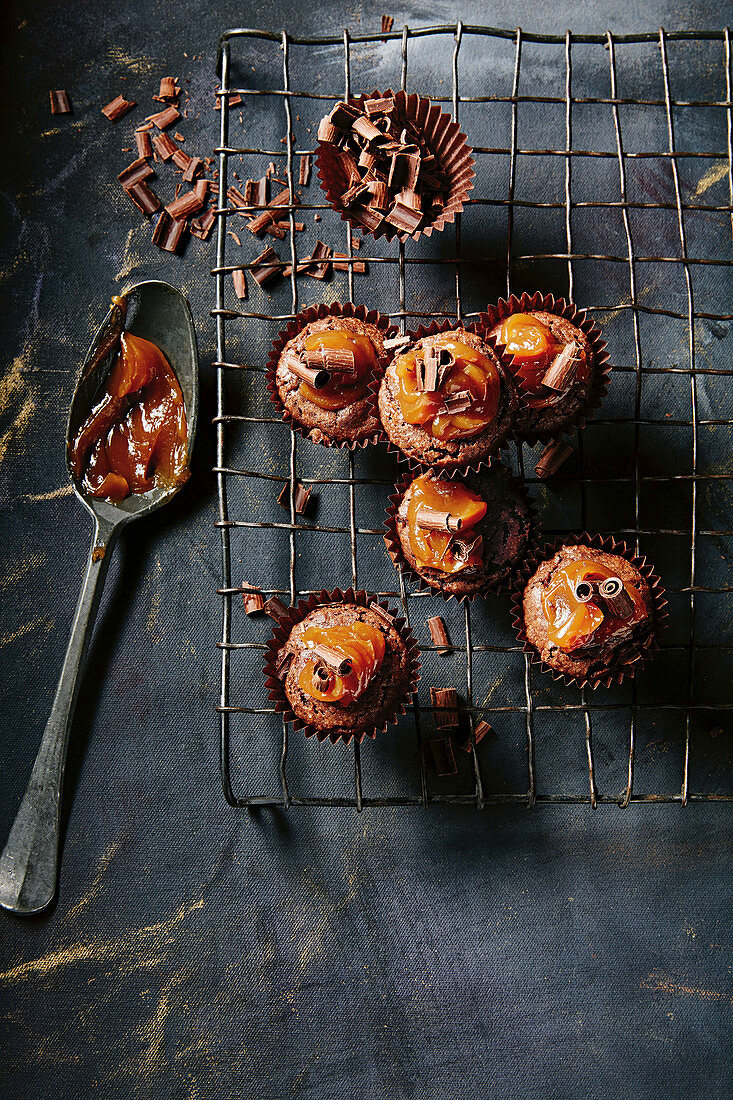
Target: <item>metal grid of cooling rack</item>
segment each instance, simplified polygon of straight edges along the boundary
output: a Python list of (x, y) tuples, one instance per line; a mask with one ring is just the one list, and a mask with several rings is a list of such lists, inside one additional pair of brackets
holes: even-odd
[[(235, 649), (265, 649), (261, 643), (232, 641), (232, 602), (243, 590), (232, 582), (230, 532), (235, 528), (277, 528), (288, 532), (290, 565), (287, 586), (265, 593), (287, 597), (292, 603), (310, 592), (296, 587), (296, 537), (303, 529), (349, 535), (352, 584), (358, 588), (356, 536), (380, 531), (358, 525), (354, 457), (350, 451), (347, 479), (302, 479), (311, 484), (339, 483), (349, 487), (349, 524), (342, 527), (300, 522), (292, 502), (297, 470), (297, 435), (289, 433), (289, 475), (226, 466), (227, 431), (234, 423), (265, 424), (268, 418), (230, 414), (225, 409), (225, 375), (231, 371), (258, 369), (229, 361), (227, 350), (227, 325), (272, 320), (285, 323), (299, 311), (295, 207), (290, 207), (291, 312), (280, 316), (225, 308), (225, 280), (234, 268), (253, 266), (227, 260), (227, 219), (236, 212), (226, 204), (228, 164), (232, 156), (246, 154), (284, 158), (288, 184), (295, 191), (294, 157), (314, 150), (295, 148), (291, 139), (278, 149), (251, 148), (229, 142), (229, 111), (222, 109), (218, 147), (219, 189), (215, 308), (218, 390), (216, 467), (222, 558), (221, 698), (219, 708), (222, 785), (228, 803), (238, 806), (373, 806), (460, 803), (481, 807), (493, 803), (563, 803), (610, 804), (731, 801), (733, 794), (696, 792), (690, 789), (691, 718), (696, 712), (732, 710), (729, 701), (710, 706), (695, 700), (695, 656), (703, 647), (709, 654), (731, 648), (725, 641), (703, 646), (696, 640), (696, 604), (699, 593), (731, 593), (733, 588), (701, 586), (698, 582), (698, 544), (701, 536), (732, 536), (732, 530), (702, 530), (698, 518), (699, 484), (707, 479), (733, 479), (733, 474), (704, 472), (698, 468), (698, 431), (701, 426), (733, 425), (733, 419), (702, 419), (698, 401), (698, 377), (703, 374), (731, 377), (733, 369), (701, 367), (696, 363), (695, 321), (730, 322), (733, 315), (696, 311), (691, 272), (695, 265), (733, 266), (733, 261), (689, 255), (685, 215), (694, 210), (729, 214), (733, 226), (733, 122), (730, 31), (623, 35), (544, 35), (462, 24), (408, 29), (389, 33), (302, 38), (252, 29), (229, 30), (221, 37), (218, 66), (222, 102), (237, 93), (254, 103), (259, 96), (279, 97), (284, 106), (285, 135), (293, 134), (293, 99), (335, 101), (351, 94), (351, 52), (353, 45), (398, 40), (401, 50), (401, 88), (406, 88), (409, 44), (418, 38), (452, 35), (451, 96), (443, 99), (460, 122), (460, 104), (501, 102), (511, 107), (511, 136), (508, 148), (473, 147), (476, 154), (508, 154), (509, 170), (506, 197), (481, 197), (479, 183), (469, 202), (506, 208), (506, 293), (512, 291), (512, 267), (523, 258), (512, 250), (516, 208), (555, 209), (564, 219), (566, 251), (532, 256), (566, 264), (569, 298), (573, 298), (574, 262), (587, 258), (622, 262), (628, 269), (628, 300), (613, 307), (629, 314), (633, 331), (634, 362), (614, 368), (635, 377), (634, 431), (634, 524), (613, 533), (629, 540), (640, 554), (639, 538), (648, 534), (684, 535), (689, 540), (688, 583), (673, 590), (689, 600), (689, 637), (684, 644), (666, 646), (686, 654), (687, 690), (684, 703), (644, 703), (634, 680), (630, 703), (605, 703), (599, 693), (592, 702), (584, 689), (573, 703), (543, 704), (535, 701), (533, 668), (518, 647), (483, 645), (473, 638), (470, 605), (464, 605), (465, 642), (450, 648), (466, 655), (465, 712), (471, 731), (474, 790), (469, 794), (431, 792), (424, 759), (420, 708), (416, 697), (412, 708), (421, 791), (413, 797), (388, 797), (364, 789), (360, 746), (353, 743), (353, 795), (343, 797), (291, 795), (288, 771), (289, 732), (283, 724), (279, 764), (280, 795), (236, 793), (230, 767), (230, 718), (245, 713), (252, 722), (271, 709), (239, 706), (229, 663)], [(643, 373), (684, 376), (689, 379), (691, 417), (664, 422), (691, 428), (691, 472), (649, 477), (640, 466), (640, 427), (660, 423), (641, 414)], [(579, 711), (584, 719), (588, 790), (582, 797), (537, 789), (534, 722), (540, 711)], [(526, 788), (496, 795), (486, 793), (473, 732), (476, 715), (490, 717), (495, 711), (524, 713), (526, 724)], [(636, 793), (634, 779), (638, 719), (645, 708), (684, 715), (684, 744), (679, 789), (666, 793)], [(510, 40), (515, 55), (511, 96), (462, 96), (459, 91), (459, 57), (462, 44), (472, 37)], [(680, 100), (670, 94), (669, 43), (720, 43), (720, 65), (724, 66), (725, 98)], [(621, 707), (629, 713), (626, 785), (620, 797), (599, 792), (594, 761), (593, 719)], [(524, 705), (474, 707), (473, 656), (486, 650), (524, 660)], [(227, 484), (232, 477), (265, 478), (290, 487), (290, 516), (287, 522), (267, 524), (229, 514)], [(691, 482), (690, 529), (645, 529), (641, 526), (640, 499), (644, 482)], [(655, 43), (664, 91), (664, 98), (620, 98), (617, 93), (617, 46)], [(626, 248), (624, 256), (596, 255), (574, 250), (571, 212), (579, 207), (621, 211)], [(342, 47), (344, 84), (329, 94), (290, 88), (290, 53), (292, 47)], [(687, 364), (642, 369), (640, 315), (657, 314), (687, 322)], [(282, 56), (282, 87), (277, 89), (231, 86), (232, 54), (242, 40), (264, 40), (279, 44)], [(675, 142), (675, 110), (682, 108), (718, 107), (727, 117), (727, 149), (699, 152), (678, 151)], [(564, 96), (519, 95), (523, 48), (529, 42), (552, 45), (562, 52), (565, 80)], [(528, 201), (515, 198), (517, 158), (521, 155), (564, 158), (564, 201)], [(523, 103), (564, 104), (565, 140), (563, 148), (523, 149), (518, 143), (518, 108)], [(726, 162), (729, 203), (712, 205), (684, 201), (678, 164), (685, 157)], [(683, 269), (686, 291), (685, 312), (642, 304), (638, 292), (637, 266), (650, 261)], [(652, 153), (625, 151), (619, 107), (629, 104), (660, 107), (666, 120), (667, 149)], [(679, 248), (677, 255), (645, 256), (635, 253), (630, 210), (667, 209), (676, 220)], [(637, 202), (628, 198), (626, 169), (631, 161), (653, 155), (665, 159), (672, 177), (674, 202)], [(618, 169), (618, 194), (580, 203), (572, 199), (572, 163), (580, 158), (614, 158)], [(607, 97), (573, 97), (573, 46), (594, 45), (607, 52), (611, 94)], [(606, 105), (612, 115), (616, 152), (573, 146), (573, 106), (580, 104)], [(351, 227), (346, 227), (348, 262), (396, 263), (399, 277), (399, 309), (389, 314), (405, 329), (413, 313), (406, 308), (409, 266), (437, 262), (406, 255), (404, 243), (391, 258), (354, 254)], [(432, 315), (471, 318), (462, 308), (461, 216), (454, 226), (454, 256), (437, 261), (454, 269), (456, 310)], [(394, 573), (400, 588), (379, 595), (400, 600), (408, 624), (415, 605), (426, 593), (408, 592), (401, 574)], [(582, 525), (585, 529), (586, 487), (595, 479), (584, 474), (582, 437), (579, 444)], [(300, 204), (297, 212), (328, 210), (322, 201)], [(349, 265), (347, 294), (354, 300), (354, 271)], [(524, 477), (524, 455), (518, 446), (516, 464)], [(588, 306), (590, 315), (611, 308)], [(258, 776), (248, 778), (256, 789)]]

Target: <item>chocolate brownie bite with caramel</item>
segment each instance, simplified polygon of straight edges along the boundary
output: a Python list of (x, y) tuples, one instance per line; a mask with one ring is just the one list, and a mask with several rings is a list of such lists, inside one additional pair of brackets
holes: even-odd
[(385, 373), (378, 396), (380, 418), (387, 437), (413, 463), (427, 468), (454, 470), (478, 465), (496, 454), (513, 429), (518, 405), (514, 386), (507, 372), (489, 345), (477, 334), (462, 327), (419, 336), (393, 359)]
[(510, 579), (516, 567), (523, 559), (532, 536), (532, 519), (526, 494), (504, 466), (492, 465), (488, 472), (447, 480), (432, 472), (419, 475), (407, 484), (402, 483), (388, 515), (387, 548), (397, 567), (405, 565), (430, 587), (447, 597), (465, 598), (497, 588)]
[(294, 715), (321, 738), (347, 739), (378, 729), (393, 718), (413, 685), (415, 674), (413, 654), (392, 616), (378, 605), (364, 606), (346, 602), (316, 607), (293, 626), (277, 654), (281, 685)]
[(379, 325), (357, 316), (330, 314), (310, 321), (288, 339), (281, 350), (276, 364), (271, 392), (284, 413), (314, 442), (328, 444), (361, 444), (378, 435), (379, 423), (369, 385), (383, 368), (384, 344), (387, 324)]
[(551, 557), (541, 563), (525, 585), (521, 601), (524, 638), (548, 668), (580, 682), (595, 683), (627, 671), (653, 641), (655, 625), (655, 596), (649, 582), (636, 563), (621, 555), (580, 543), (563, 546)]

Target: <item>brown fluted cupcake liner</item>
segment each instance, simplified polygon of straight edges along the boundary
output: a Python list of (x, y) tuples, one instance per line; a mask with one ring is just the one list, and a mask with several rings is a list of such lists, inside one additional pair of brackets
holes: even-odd
[[(508, 299), (500, 299), (496, 305), (491, 305), (480, 315), (477, 326), (503, 361), (508, 364), (513, 376), (517, 373), (513, 367), (513, 356), (506, 354), (504, 347), (497, 337), (489, 336), (490, 331), (511, 315), (518, 312), (525, 313), (540, 310), (562, 317), (582, 331), (588, 340), (593, 356), (593, 373), (591, 385), (586, 402), (566, 425), (553, 430), (541, 431), (517, 429), (516, 437), (532, 445), (561, 437), (583, 427), (601, 405), (610, 381), (611, 365), (606, 343), (600, 329), (584, 310), (579, 310), (574, 303), (538, 291), (531, 295), (525, 292), (519, 297), (512, 295)], [(521, 386), (517, 389), (522, 393)]]
[(508, 489), (520, 496), (527, 508), (530, 520), (530, 537), (526, 548), (520, 559), (512, 565), (504, 577), (489, 584), (484, 585), (474, 591), (458, 595), (433, 586), (411, 565), (405, 554), (397, 528), (397, 514), (404, 493), (417, 475), (413, 471), (405, 472), (396, 484), (394, 493), (390, 495), (386, 516), (384, 540), (387, 552), (394, 566), (418, 585), (419, 590), (441, 596), (447, 602), (453, 599), (460, 603), (473, 601), (476, 597), (504, 591), (514, 587), (521, 572), (523, 563), (540, 548), (540, 529), (536, 507), (527, 493), (523, 482), (501, 463), (492, 464), (491, 470), (499, 468), (505, 472)]
[[(406, 712), (406, 704), (415, 691), (420, 675), (419, 647), (415, 636), (403, 617), (399, 617), (377, 596), (364, 590), (355, 591), (351, 588), (345, 591), (339, 589), (312, 594), (305, 600), (290, 608), (275, 626), (266, 647), (264, 670), (269, 699), (274, 702), (276, 712), (281, 714), (285, 722), (293, 725), (294, 730), (303, 729), (306, 737), (314, 736), (321, 742), (329, 739), (333, 745), (340, 741), (348, 745), (354, 737), (360, 745), (366, 736), (373, 739)], [(294, 626), (316, 608), (332, 604), (353, 604), (365, 608), (376, 605), (392, 616), (392, 624), (406, 646), (410, 669), (410, 682), (402, 698), (396, 705), (393, 711), (375, 727), (361, 731), (344, 731), (324, 730), (303, 721), (292, 709), (277, 671), (278, 652), (288, 639)]]
[[(344, 101), (360, 109), (367, 99), (394, 97), (396, 112), (401, 121), (411, 123), (424, 134), (427, 144), (450, 181), (443, 209), (432, 221), (412, 234), (404, 234), (416, 240), (422, 235), (429, 236), (454, 221), (456, 214), (461, 212), (475, 177), (475, 162), (467, 138), (456, 121), (428, 98), (387, 89), (383, 92), (377, 91)], [(391, 242), (400, 232), (396, 227), (386, 224), (373, 231), (363, 227), (356, 216), (341, 205), (341, 197), (348, 186), (337, 158), (337, 147), (328, 143), (319, 142), (316, 153), (317, 174), (324, 192), (333, 209), (364, 236), (384, 237)]]
[[(421, 462), (405, 453), (390, 438), (379, 417), (378, 398), (384, 374), (370, 382), (370, 389), (373, 394), (381, 427), (380, 440), (415, 474), (431, 471), (448, 480), (470, 473), (479, 473), (488, 469), (494, 461), (499, 461), (499, 451), (513, 439), (513, 433), (509, 433), (504, 441), (500, 443), (496, 451), (466, 464), (446, 467), (439, 465)], [(476, 323), (464, 323), (458, 320), (442, 319), (406, 332), (410, 342), (395, 352), (394, 357), (401, 355), (412, 344), (424, 338), (461, 327), (485, 340), (484, 330)], [(508, 387), (521, 408), (521, 399), (513, 380), (513, 375), (505, 360), (495, 351), (499, 362), (499, 366), (502, 373), (502, 385)], [(494, 350), (490, 342), (486, 341), (490, 349)]]
[[(627, 677), (632, 678), (641, 669), (653, 650), (658, 648), (656, 636), (663, 619), (667, 617), (665, 590), (652, 564), (647, 561), (646, 556), (638, 556), (623, 542), (618, 542), (612, 537), (584, 532), (559, 537), (524, 560), (512, 599), (513, 625), (524, 652), (530, 655), (532, 662), (568, 686), (575, 685), (581, 688), (588, 686), (594, 689), (600, 685), (608, 688), (613, 683), (619, 684)], [(652, 633), (645, 642), (631, 640), (618, 667), (581, 679), (559, 671), (546, 664), (526, 636), (523, 605), (523, 595), (528, 582), (542, 562), (548, 561), (564, 546), (584, 545), (622, 557), (633, 565), (645, 579), (649, 587), (651, 599)]]
[[(350, 317), (375, 326), (382, 331), (386, 339), (397, 334), (398, 330), (387, 317), (374, 310), (369, 311), (363, 306), (336, 302), (309, 307), (303, 310), (279, 333), (272, 346), (266, 368), (266, 387), (274, 404), (282, 418), (286, 422), (304, 438), (312, 442), (309, 434), (313, 429), (302, 423), (286, 409), (279, 394), (276, 377), (278, 362), (286, 344), (309, 324), (325, 317)], [(319, 445), (355, 450), (381, 441), (381, 428), (363, 439), (352, 440), (348, 439), (340, 440), (328, 438), (319, 441)], [(378, 367), (376, 375), (367, 386), (367, 394), (375, 416), (379, 422), (378, 410), (374, 402), (373, 382), (379, 383), (389, 361), (388, 354), (378, 357)]]

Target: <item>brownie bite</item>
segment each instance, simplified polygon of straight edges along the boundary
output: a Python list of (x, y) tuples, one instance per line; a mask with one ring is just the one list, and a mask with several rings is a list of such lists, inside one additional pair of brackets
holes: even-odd
[(485, 473), (464, 476), (446, 481), (433, 472), (420, 475), (405, 486), (387, 523), (399, 539), (399, 551), (390, 555), (398, 566), (401, 560), (429, 586), (447, 596), (470, 597), (506, 582), (525, 555), (532, 533), (532, 521), (526, 494), (504, 466), (494, 465)]
[(514, 311), (491, 329), (487, 335), (496, 339), (497, 348), (510, 363), (521, 401), (516, 421), (517, 436), (528, 440), (547, 439), (572, 429), (598, 400), (595, 396), (598, 392), (602, 367), (597, 361), (592, 341), (583, 329), (562, 315), (543, 309), (530, 309), (526, 312)]
[(511, 378), (489, 345), (475, 333), (461, 327), (419, 337), (398, 354), (389, 365), (380, 386), (378, 400), (381, 423), (388, 438), (412, 463), (448, 471), (477, 465), (495, 455), (513, 429), (517, 408), (517, 399)]
[(313, 442), (328, 444), (361, 444), (378, 435), (379, 425), (370, 384), (381, 369), (380, 360), (384, 355), (385, 329), (358, 317), (333, 314), (321, 317), (308, 323), (285, 343), (278, 358), (274, 376), (276, 393), (282, 408)]
[(654, 601), (648, 581), (633, 562), (620, 555), (584, 544), (562, 546), (551, 558), (541, 563), (527, 583), (522, 596), (523, 631), (526, 639), (546, 666), (580, 682), (594, 682), (627, 669), (652, 642), (654, 633)]
[(415, 672), (412, 654), (391, 616), (376, 605), (365, 607), (352, 602), (316, 607), (293, 627), (277, 655), (277, 666), (282, 686), (293, 714), (322, 738), (346, 739), (376, 730), (394, 717), (405, 697), (412, 689)]

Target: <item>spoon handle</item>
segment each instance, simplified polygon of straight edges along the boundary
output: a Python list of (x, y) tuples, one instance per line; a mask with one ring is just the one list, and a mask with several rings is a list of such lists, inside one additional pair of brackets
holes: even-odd
[(69, 735), (77, 699), (79, 682), (108, 568), (116, 526), (95, 516), (93, 535), (84, 579), (52, 709), (25, 793), (0, 860), (0, 906), (19, 914), (38, 913), (49, 905), (55, 894), (58, 868), (61, 794)]

